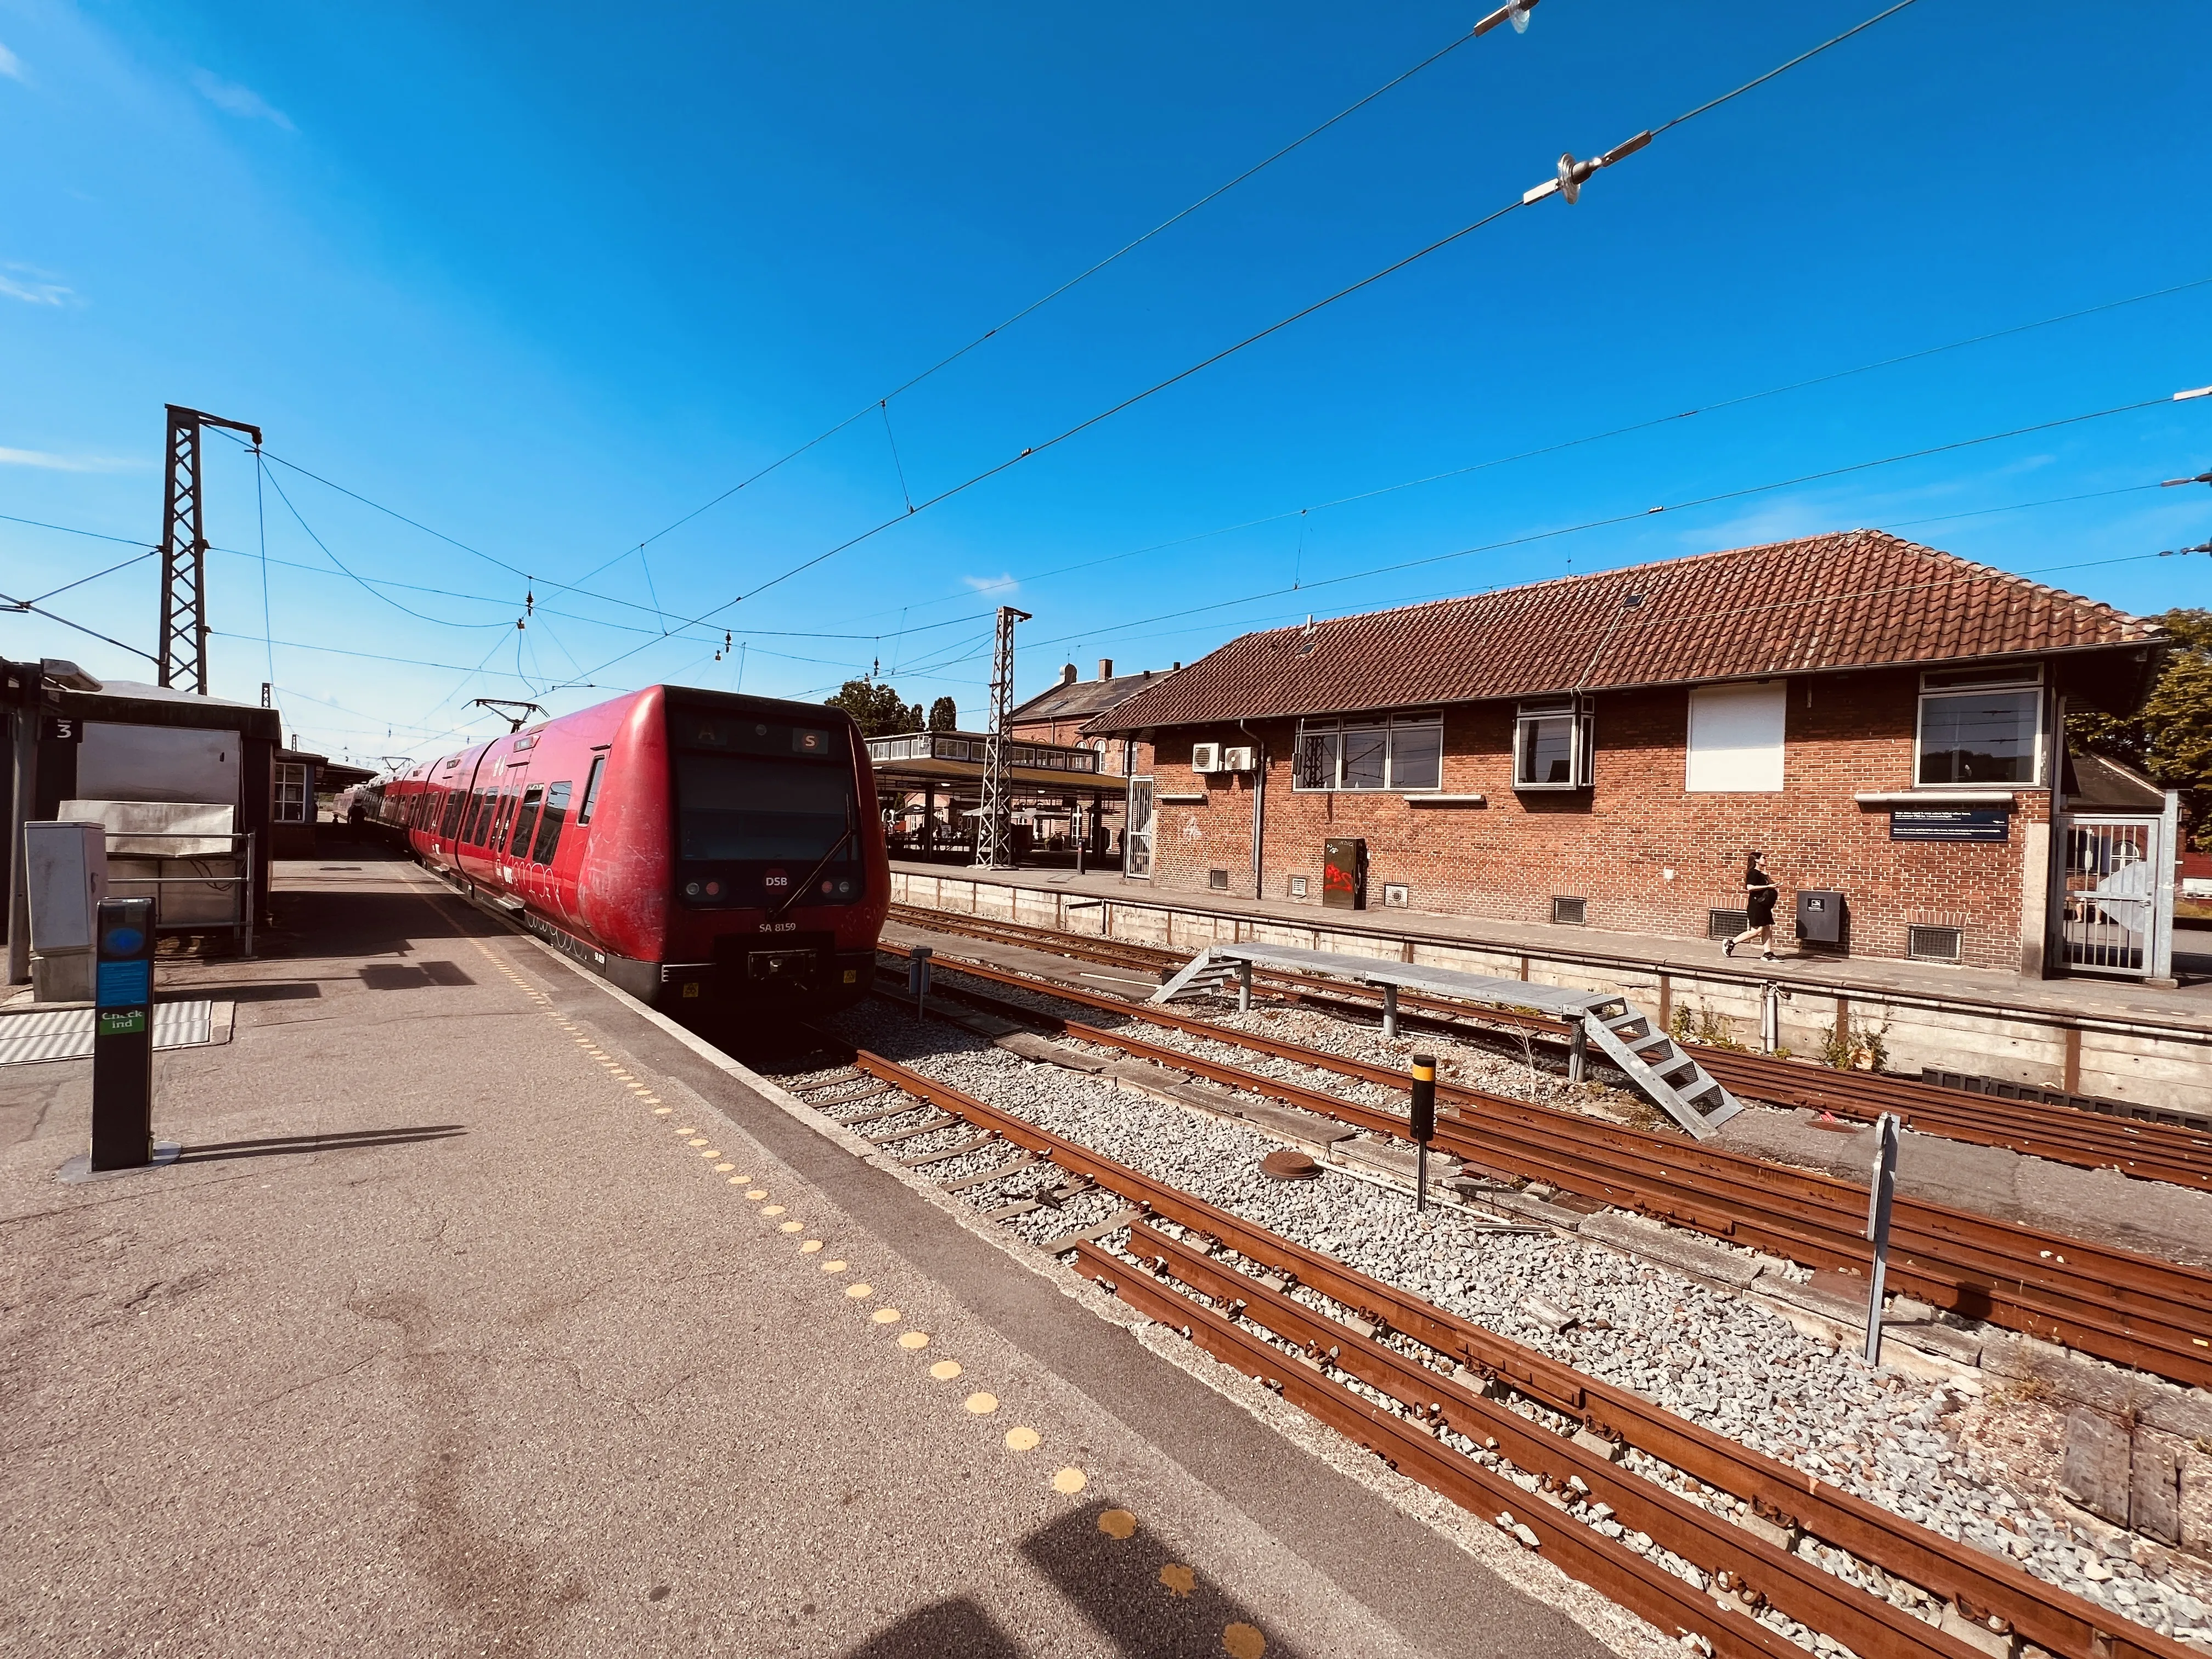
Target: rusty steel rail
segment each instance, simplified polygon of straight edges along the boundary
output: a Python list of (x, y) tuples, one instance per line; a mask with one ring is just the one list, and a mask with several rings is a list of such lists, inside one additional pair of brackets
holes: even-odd
[[(1781, 1057), (1687, 1042), (1709, 1073), (1732, 1092), (1785, 1106), (1805, 1107), (1866, 1122), (1891, 1111), (1911, 1130), (1968, 1143), (1994, 1146), (2079, 1167), (2116, 1169), (2124, 1176), (2212, 1191), (2212, 1132), (1947, 1089), (1915, 1079), (1830, 1068)], [(1147, 970), (1179, 967), (1187, 957), (1179, 952), (988, 919), (894, 904), (892, 918), (912, 926)], [(1568, 1036), (1566, 1023), (1536, 1012), (1471, 1007), (1445, 998), (1401, 989), (1399, 1012), (1463, 1030), (1468, 1023), (1522, 1030), (1563, 1040)], [(1335, 1002), (1364, 1009), (1380, 1006), (1380, 993), (1313, 975), (1257, 968), (1255, 981), (1309, 1002)]]
[[(1827, 1176), (1442, 1081), (1437, 1097), (1456, 1109), (1439, 1116), (1436, 1144), (1468, 1164), (1497, 1174), (1542, 1179), (1568, 1191), (1784, 1256), (1807, 1266), (1860, 1270), (1866, 1261), (1864, 1188)], [(1892, 1285), (1963, 1316), (1991, 1322), (2190, 1385), (2212, 1384), (2212, 1273), (1916, 1199), (1898, 1198), (1893, 1213), (1887, 1273)], [(1400, 1139), (1407, 1133), (1404, 1116), (1132, 1036), (1065, 1019), (972, 991), (959, 994), (1002, 1016), (1051, 1029)], [(1393, 1089), (1410, 1086), (1403, 1073), (980, 964), (946, 963), (947, 969)]]
[[(945, 1084), (866, 1051), (855, 1052), (856, 1068), (1088, 1181), (1283, 1279), (1274, 1287), (1147, 1224), (1131, 1227), (1132, 1254), (1152, 1253), (1165, 1274), (1217, 1300), (1243, 1304), (1231, 1311), (1398, 1401), (1421, 1419), (1489, 1443), (1553, 1490), (1577, 1478), (1625, 1522), (1735, 1586), (1734, 1612), (1436, 1440), (1431, 1430), (1364, 1400), (1212, 1309), (1199, 1305), (1085, 1241), (1071, 1248), (1126, 1301), (1268, 1385), (1410, 1475), (1485, 1519), (1504, 1507), (1530, 1528), (1555, 1564), (1656, 1624), (1705, 1633), (1720, 1653), (1795, 1656), (1803, 1651), (1745, 1615), (1763, 1601), (1871, 1656), (1910, 1648), (1965, 1658), (1979, 1651), (1655, 1482), (1624, 1473), (1602, 1453), (1555, 1433), (1375, 1339), (1394, 1330), (1612, 1441), (1645, 1453), (1701, 1483), (1751, 1503), (1772, 1529), (1803, 1531), (1949, 1602), (1966, 1622), (2014, 1632), (2063, 1659), (2184, 1659), (2189, 1650), (1981, 1552), (1951, 1541), (1839, 1488), (1673, 1414), (1632, 1391), (1605, 1382)], [(1367, 1333), (1307, 1307), (1285, 1293), (1292, 1283), (1310, 1288), (1365, 1320)]]

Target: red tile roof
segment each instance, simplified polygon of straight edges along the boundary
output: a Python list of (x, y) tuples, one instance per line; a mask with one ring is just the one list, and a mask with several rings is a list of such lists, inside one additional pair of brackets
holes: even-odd
[(2162, 638), (2157, 626), (2095, 602), (1874, 530), (1857, 530), (1690, 557), (1242, 636), (1095, 718), (1085, 729), (1095, 732), (1247, 719), (1453, 703), (1526, 696), (2137, 645)]

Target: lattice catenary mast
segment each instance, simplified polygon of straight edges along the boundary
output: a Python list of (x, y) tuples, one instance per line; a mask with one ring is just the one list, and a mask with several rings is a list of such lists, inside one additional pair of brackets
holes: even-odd
[(165, 689), (184, 680), (200, 695), (208, 695), (206, 592), (201, 428), (209, 423), (248, 434), (257, 452), (262, 445), (261, 428), (181, 406), (167, 404), (167, 481), (161, 555), (160, 630), (158, 635), (158, 684)]
[(988, 733), (975, 863), (980, 867), (1008, 868), (1012, 866), (1012, 828), (1006, 787), (1006, 724), (1011, 699), (1013, 673), (1013, 632), (1017, 623), (1031, 619), (1030, 614), (1007, 605), (998, 609), (990, 697), (990, 719)]

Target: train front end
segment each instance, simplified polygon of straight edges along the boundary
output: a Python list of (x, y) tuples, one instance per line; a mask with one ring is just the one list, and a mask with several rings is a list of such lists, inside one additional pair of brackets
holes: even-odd
[(888, 860), (866, 745), (850, 717), (832, 708), (668, 687), (664, 694), (668, 799), (668, 885), (659, 1002), (671, 1010), (746, 1017), (825, 1011), (857, 1001), (874, 979), (876, 944), (890, 903)]

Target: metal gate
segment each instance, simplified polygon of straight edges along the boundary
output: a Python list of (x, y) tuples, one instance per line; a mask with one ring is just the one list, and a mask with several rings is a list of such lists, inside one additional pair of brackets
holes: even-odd
[(1132, 878), (1151, 877), (1155, 819), (1155, 781), (1149, 777), (1131, 777), (1128, 786), (1128, 805), (1125, 839), (1125, 873)]
[(2068, 963), (2075, 968), (2149, 978), (2164, 978), (2171, 972), (2171, 855), (2166, 848), (2171, 827), (2160, 818), (2133, 816), (2076, 816), (2067, 819), (2063, 933)]

